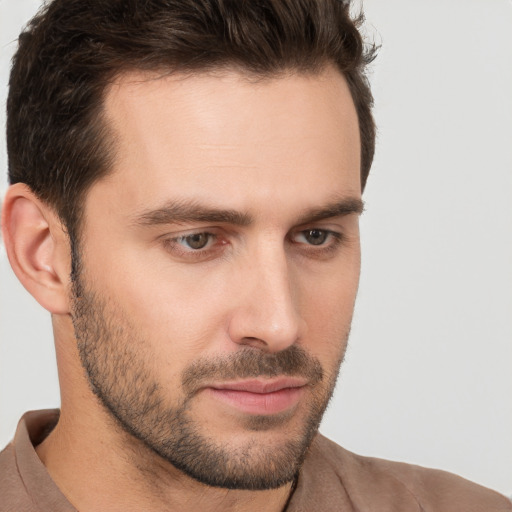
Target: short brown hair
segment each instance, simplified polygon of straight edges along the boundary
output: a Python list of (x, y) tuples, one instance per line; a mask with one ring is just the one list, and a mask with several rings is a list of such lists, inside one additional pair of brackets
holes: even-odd
[(94, 182), (109, 172), (113, 152), (109, 146), (108, 128), (101, 118), (104, 92), (108, 82), (125, 70), (159, 70), (192, 72), (231, 66), (262, 76), (272, 76), (288, 71), (317, 72), (328, 63), (333, 63), (346, 77), (357, 112), (361, 139), (361, 184), (364, 188), (374, 154), (375, 128), (371, 112), (372, 96), (365, 75), (365, 66), (373, 58), (375, 47), (365, 47), (358, 29), (362, 16), (353, 21), (349, 12), (349, 2), (341, 0), (55, 0), (46, 4), (20, 35), (18, 50), (13, 59), (7, 108), (7, 140), (10, 183), (25, 182), (39, 197), (53, 207), (62, 219), (72, 239), (77, 233), (85, 193)]

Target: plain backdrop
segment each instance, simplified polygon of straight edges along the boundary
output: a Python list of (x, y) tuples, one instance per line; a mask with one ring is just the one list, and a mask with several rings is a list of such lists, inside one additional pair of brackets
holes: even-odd
[[(350, 343), (336, 394), (321, 428), (325, 434), (354, 452), (449, 470), (507, 494), (512, 494), (512, 29), (512, 3), (507, 0), (366, 0), (367, 35), (383, 46), (370, 74), (376, 102), (375, 114), (379, 130), (376, 158), (365, 195), (367, 209), (362, 218), (363, 267), (361, 283)], [(59, 400), (50, 317), (15, 280), (2, 248), (0, 255), (0, 446), (10, 441), (20, 415), (26, 410), (59, 406)], [(0, 92), (2, 139), (0, 148), (1, 196), (7, 187), (4, 130), (4, 109), (10, 59), (21, 27), (36, 12), (39, 0), (0, 0)]]

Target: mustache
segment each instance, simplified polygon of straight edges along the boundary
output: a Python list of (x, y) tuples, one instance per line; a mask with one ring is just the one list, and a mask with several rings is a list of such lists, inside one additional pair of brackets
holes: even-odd
[(200, 388), (203, 383), (214, 380), (229, 380), (264, 377), (270, 378), (280, 376), (301, 377), (306, 378), (311, 385), (319, 383), (324, 377), (323, 369), (318, 359), (312, 356), (299, 346), (293, 345), (277, 353), (265, 353), (260, 350), (251, 348), (244, 348), (223, 358), (205, 359), (199, 359), (185, 369), (182, 375), (182, 387), (188, 394), (192, 394)]

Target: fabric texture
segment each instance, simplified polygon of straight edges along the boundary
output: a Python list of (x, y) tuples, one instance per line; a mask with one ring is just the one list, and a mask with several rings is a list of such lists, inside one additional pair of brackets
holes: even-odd
[[(311, 446), (299, 476), (296, 488), (285, 512), (417, 512), (512, 512), (512, 503), (502, 495), (449, 473), (406, 464), (359, 456), (346, 450), (319, 434)], [(20, 421), (14, 439), (0, 454), (0, 512), (77, 512), (73, 506), (60, 491), (33, 449), (51, 432), (58, 420), (59, 410), (28, 412)]]

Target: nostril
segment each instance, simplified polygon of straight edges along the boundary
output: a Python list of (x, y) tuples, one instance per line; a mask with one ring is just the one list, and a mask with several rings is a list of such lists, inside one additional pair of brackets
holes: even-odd
[(267, 346), (266, 342), (256, 337), (245, 337), (240, 340), (239, 344), (250, 347), (261, 349), (266, 347)]

